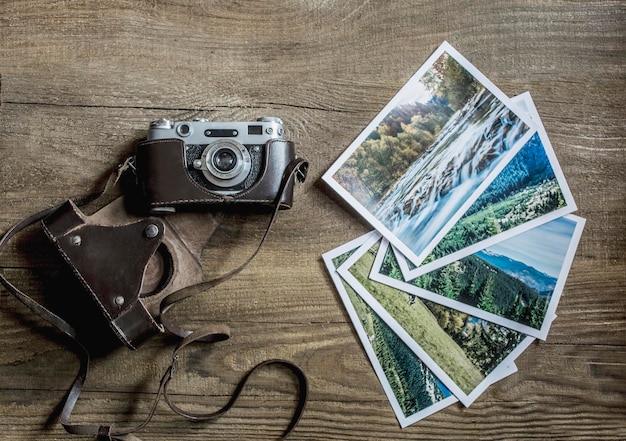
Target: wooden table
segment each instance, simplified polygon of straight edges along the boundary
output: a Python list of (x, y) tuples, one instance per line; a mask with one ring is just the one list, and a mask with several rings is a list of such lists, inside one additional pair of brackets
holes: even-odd
[[(266, 358), (286, 358), (301, 365), (310, 378), (310, 402), (292, 440), (458, 439), (518, 440), (533, 439), (571, 440), (626, 439), (626, 154), (624, 138), (626, 9), (622, 1), (541, 1), (531, 2), (304, 0), (274, 1), (4, 1), (0, 2), (0, 230), (4, 231), (27, 215), (70, 198), (97, 191), (114, 165), (131, 153), (152, 119), (204, 117), (215, 121), (248, 120), (268, 114), (282, 118), (299, 151), (311, 164), (308, 181), (296, 189), (294, 209), (282, 213), (258, 258), (232, 282), (177, 306), (179, 317), (196, 326), (206, 322), (228, 323), (234, 337), (209, 349), (200, 345), (187, 349), (171, 390), (180, 406), (200, 412), (223, 405), (244, 372)], [(547, 341), (534, 344), (517, 360), (520, 372), (492, 386), (469, 409), (457, 404), (401, 431), (322, 262), (321, 254), (368, 231), (369, 227), (320, 181), (320, 176), (444, 39), (451, 43), (509, 96), (530, 90), (582, 215), (587, 223)], [(63, 337), (2, 289), (0, 295), (0, 438), (9, 440), (74, 439), (50, 418), (73, 379), (79, 363)], [(154, 338), (136, 353), (123, 348), (93, 360), (89, 380), (72, 419), (77, 422), (140, 422), (147, 412), (175, 344), (170, 338)], [(191, 424), (159, 405), (155, 419), (139, 435), (143, 440), (275, 439), (287, 423), (295, 403), (293, 378), (286, 371), (267, 369), (257, 374), (232, 412), (214, 422)], [(58, 295), (46, 282), (58, 269), (42, 233), (34, 228), (18, 237), (0, 258), (4, 274), (39, 300)], [(267, 215), (225, 214), (203, 257), (206, 278), (236, 267), (253, 251), (266, 223)]]

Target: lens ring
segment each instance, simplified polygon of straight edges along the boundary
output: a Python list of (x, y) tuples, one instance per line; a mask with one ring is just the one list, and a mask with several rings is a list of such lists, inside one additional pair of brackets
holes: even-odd
[[(245, 148), (240, 145), (236, 145), (230, 141), (221, 140), (209, 145), (205, 151), (207, 156), (204, 159), (207, 169), (215, 178), (222, 180), (230, 180), (237, 177), (243, 169), (245, 160), (243, 151), (249, 156), (249, 154)], [(233, 159), (233, 164), (231, 168), (223, 169), (217, 166), (218, 162), (215, 156), (226, 152), (230, 153)]]
[[(238, 185), (245, 181), (249, 174), (251, 169), (251, 156), (247, 149), (237, 141), (225, 139), (220, 139), (208, 145), (203, 152), (201, 158), (203, 166), (202, 171), (207, 180), (216, 186), (224, 188), (231, 187)], [(221, 160), (217, 155), (228, 156), (233, 160), (229, 161), (229, 167), (220, 167)]]

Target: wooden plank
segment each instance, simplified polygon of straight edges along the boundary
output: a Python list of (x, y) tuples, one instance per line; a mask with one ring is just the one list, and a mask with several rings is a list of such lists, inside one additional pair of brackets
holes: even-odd
[[(288, 358), (302, 365), (311, 380), (311, 403), (292, 438), (309, 440), (448, 439), (626, 440), (626, 298), (626, 157), (624, 145), (625, 7), (620, 1), (571, 2), (563, 0), (488, 2), (316, 0), (209, 2), (199, 0), (75, 2), (6, 0), (0, 7), (0, 227), (3, 232), (23, 217), (72, 197), (98, 191), (114, 166), (131, 152), (152, 119), (206, 117), (215, 120), (245, 120), (268, 114), (281, 117), (300, 154), (311, 161), (309, 180), (296, 189), (294, 209), (281, 213), (259, 257), (229, 284), (178, 305), (173, 313), (191, 325), (222, 321), (232, 326), (233, 338), (207, 350), (200, 345), (186, 349), (173, 389), (181, 406), (199, 411), (223, 404), (244, 372), (258, 362), (273, 357)], [(530, 90), (579, 208), (587, 223), (547, 342), (532, 345), (517, 362), (519, 372), (489, 388), (470, 408), (454, 405), (405, 430), (400, 428), (321, 261), (321, 254), (370, 230), (367, 225), (320, 182), (320, 176), (445, 38), (510, 96)], [(71, 382), (79, 363), (58, 334), (1, 289), (0, 302), (0, 439), (70, 439), (58, 424), (47, 421)], [(140, 421), (147, 411), (175, 341), (156, 337), (135, 353), (122, 348), (94, 359), (87, 390), (76, 411), (76, 422)], [(154, 421), (140, 435), (144, 440), (275, 439), (287, 422), (295, 402), (293, 380), (285, 371), (269, 369), (259, 373), (231, 413), (213, 423), (189, 424), (160, 404)], [(42, 234), (35, 227), (15, 239), (0, 257), (0, 270), (42, 303), (57, 299), (60, 291), (50, 281), (61, 267)], [(267, 214), (220, 214), (220, 226), (206, 247), (202, 261), (207, 279), (233, 269), (253, 252), (267, 222)]]
[[(306, 415), (297, 433), (313, 438), (349, 439), (361, 436), (365, 439), (413, 439), (417, 436), (427, 436), (431, 439), (446, 439), (485, 435), (510, 439), (549, 436), (567, 440), (569, 430), (575, 430), (578, 439), (619, 439), (625, 434), (621, 419), (625, 389), (617, 366), (625, 353), (616, 354), (612, 367), (604, 357), (607, 347), (590, 348), (582, 356), (574, 345), (550, 351), (544, 347), (542, 356), (536, 360), (534, 348), (520, 360), (520, 373), (493, 386), (487, 394), (469, 408), (455, 405), (405, 431), (397, 428), (388, 406), (370, 372), (360, 369), (352, 372), (352, 382), (330, 381), (326, 372), (323, 379), (315, 374), (326, 370), (313, 361), (304, 366), (312, 373), (312, 384), (315, 388)], [(198, 439), (217, 432), (226, 439), (255, 437), (251, 434), (257, 432), (259, 439), (270, 439), (277, 434), (278, 423), (285, 423), (294, 404), (289, 394), (291, 384), (271, 370), (254, 377), (252, 384), (232, 412), (213, 423), (192, 425), (175, 417), (161, 406), (153, 424), (143, 431), (147, 439), (161, 439), (164, 433), (181, 432), (181, 439)], [(143, 383), (125, 391), (111, 391), (99, 383), (95, 374), (75, 414), (75, 422), (139, 421), (146, 413), (154, 396), (147, 389), (154, 389), (155, 384), (145, 375)], [(63, 388), (52, 389), (29, 386), (27, 394), (23, 388), (3, 387), (0, 395), (7, 403), (3, 419), (9, 434), (15, 430), (15, 424), (43, 429), (45, 418), (41, 411), (51, 412), (63, 393)], [(176, 402), (188, 409), (201, 412), (216, 408), (226, 400), (226, 395), (235, 385), (227, 370), (221, 377), (188, 375), (172, 390), (185, 392), (174, 396)], [(582, 378), (590, 378), (586, 381), (572, 380), (572, 370)], [(54, 425), (47, 433), (62, 435)], [(355, 420), (360, 422), (363, 432), (355, 431)], [(560, 359), (568, 361), (565, 365), (555, 366)], [(564, 376), (563, 369), (571, 373)], [(599, 388), (603, 395), (595, 394)]]

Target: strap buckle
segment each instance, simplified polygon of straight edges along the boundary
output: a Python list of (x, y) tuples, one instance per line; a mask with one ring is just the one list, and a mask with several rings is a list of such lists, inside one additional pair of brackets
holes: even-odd
[(296, 178), (299, 183), (304, 183), (306, 179), (308, 172), (309, 164), (306, 160), (302, 160), (304, 161), (299, 164), (298, 164), (295, 175)]
[(98, 440), (103, 441), (105, 440), (112, 441), (113, 439), (111, 435), (111, 426), (109, 425), (103, 425), (98, 428), (98, 432), (96, 438)]
[(177, 354), (175, 354), (172, 359), (172, 362), (170, 366), (169, 373), (169, 380), (173, 379), (176, 368), (177, 365), (180, 358), (181, 357)]

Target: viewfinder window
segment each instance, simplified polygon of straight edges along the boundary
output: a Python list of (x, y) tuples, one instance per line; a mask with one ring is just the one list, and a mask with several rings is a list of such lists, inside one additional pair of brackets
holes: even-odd
[(248, 128), (248, 134), (251, 135), (261, 135), (263, 132), (263, 127), (260, 125), (249, 125)]

